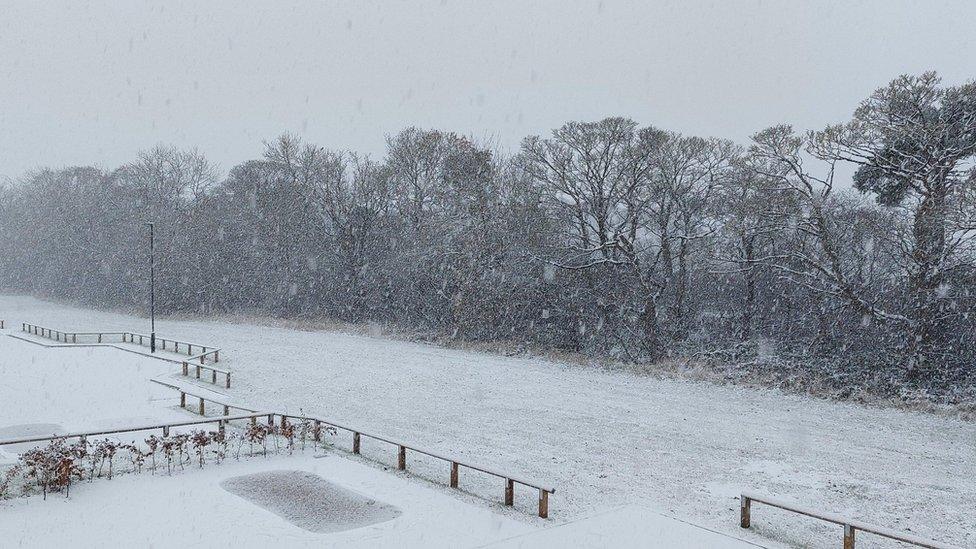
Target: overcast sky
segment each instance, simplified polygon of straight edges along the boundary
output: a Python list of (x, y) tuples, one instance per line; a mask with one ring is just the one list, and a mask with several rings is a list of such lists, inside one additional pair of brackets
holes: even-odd
[(976, 78), (976, 2), (836, 2), (720, 1), (712, 2), (534, 1), (332, 2), (310, 3), (260, 2), (0, 2), (0, 174), (15, 178), (34, 167), (91, 164), (112, 169), (157, 142), (201, 149), (225, 172), (237, 162), (260, 156), (263, 142), (287, 130), (321, 145), (382, 155), (385, 135), (411, 125), (450, 130), (490, 141), (511, 152), (526, 134), (545, 133), (569, 120), (592, 120), (615, 115), (691, 134), (728, 137), (744, 143), (753, 132), (775, 123), (788, 122), (805, 129), (844, 120), (863, 97), (899, 74), (935, 69), (951, 84)]

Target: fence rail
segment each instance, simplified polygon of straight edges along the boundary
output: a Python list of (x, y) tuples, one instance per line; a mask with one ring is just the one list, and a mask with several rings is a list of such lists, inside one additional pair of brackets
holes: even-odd
[(225, 402), (208, 396), (204, 396), (190, 391), (183, 387), (164, 382), (154, 379), (149, 379), (150, 382), (169, 388), (180, 393), (180, 403), (182, 408), (186, 408), (186, 401), (188, 396), (199, 400), (198, 411), (199, 415), (205, 415), (206, 411), (206, 403), (209, 402), (217, 405), (223, 407), (223, 414), (228, 415), (230, 410), (239, 410), (256, 414), (256, 410)]
[(169, 428), (214, 423), (218, 423), (221, 430), (230, 421), (251, 419), (252, 420), (269, 414), (261, 412), (242, 415), (231, 415), (218, 416), (197, 420), (163, 423), (132, 427), (125, 427), (95, 431), (78, 432), (21, 438), (0, 440), (0, 446), (38, 442), (42, 442), (60, 439), (77, 438), (136, 432), (149, 431), (161, 429), (165, 437), (169, 435)]
[[(231, 388), (231, 371), (206, 364), (206, 358), (211, 357), (214, 363), (219, 362), (219, 348), (204, 346), (200, 344), (174, 340), (170, 338), (157, 338), (157, 343), (161, 342), (164, 350), (170, 345), (174, 353), (179, 353), (181, 344), (188, 353), (187, 359), (179, 359), (153, 354), (146, 354), (122, 347), (114, 346), (112, 342), (137, 344), (148, 347), (150, 336), (132, 332), (66, 332), (22, 322), (22, 331), (27, 333), (73, 345), (88, 344), (110, 345), (118, 349), (143, 355), (176, 364), (181, 364), (183, 376), (189, 376), (191, 363), (196, 379), (204, 379), (203, 372), (210, 371), (210, 383), (218, 384), (218, 375), (223, 377), (225, 388)], [(202, 352), (193, 355), (194, 347)], [(195, 360), (199, 360), (199, 364), (192, 364)]]
[[(459, 485), (459, 469), (464, 468), (477, 471), (503, 479), (505, 483), (505, 505), (510, 506), (514, 505), (514, 485), (518, 484), (538, 490), (538, 515), (542, 518), (548, 518), (548, 496), (555, 493), (555, 488), (490, 468), (486, 466), (462, 461), (456, 458), (443, 455), (416, 445), (394, 440), (388, 437), (370, 433), (360, 429), (319, 417), (289, 414), (277, 412), (269, 412), (261, 415), (266, 415), (270, 424), (276, 416), (283, 421), (289, 419), (306, 420), (314, 422), (317, 426), (324, 425), (348, 432), (352, 434), (352, 450), (354, 454), (360, 454), (361, 438), (365, 437), (398, 447), (397, 469), (403, 471), (407, 469), (407, 451), (419, 453), (445, 462), (450, 463), (450, 486), (457, 489)], [(231, 409), (248, 410), (235, 405), (231, 405), (213, 398), (191, 393), (184, 388), (156, 380), (150, 380), (180, 393), (182, 408), (186, 405), (186, 395), (199, 399), (199, 413), (205, 413), (205, 402), (211, 402), (224, 407), (225, 414)]]
[[(199, 360), (202, 365), (207, 357), (211, 357), (215, 363), (219, 361), (219, 355), (220, 349), (210, 346), (189, 342), (176, 340), (169, 338), (163, 338), (156, 336), (156, 344), (160, 344), (163, 350), (167, 350), (167, 345), (171, 346), (174, 353), (180, 353), (180, 346), (182, 345), (190, 360)], [(136, 343), (142, 346), (150, 346), (151, 335), (132, 332), (123, 332), (123, 342)], [(193, 351), (194, 347), (202, 352), (194, 355)]]
[(407, 450), (450, 463), (450, 487), (458, 489), (459, 481), (459, 469), (463, 467), (497, 477), (505, 481), (504, 501), (506, 506), (514, 506), (514, 483), (538, 490), (538, 516), (542, 518), (548, 518), (548, 496), (555, 493), (555, 488), (535, 481), (528, 480), (495, 470), (486, 466), (461, 461), (456, 458), (443, 455), (416, 445), (400, 442), (384, 436), (368, 433), (360, 429), (348, 426), (323, 418), (311, 416), (284, 414), (277, 414), (283, 420), (288, 418), (311, 421), (351, 433), (353, 437), (352, 442), (353, 453), (360, 454), (361, 436), (398, 447), (397, 469), (403, 471), (407, 470)]
[[(324, 425), (351, 433), (353, 454), (360, 454), (361, 438), (365, 437), (397, 447), (397, 470), (407, 471), (407, 451), (427, 456), (450, 464), (450, 487), (458, 488), (461, 467), (504, 479), (504, 501), (506, 506), (514, 506), (514, 485), (518, 484), (538, 490), (538, 517), (547, 518), (549, 511), (549, 495), (556, 493), (554, 487), (508, 474), (483, 465), (467, 462), (420, 447), (319, 417), (294, 415), (275, 412), (259, 412), (190, 391), (183, 387), (152, 379), (151, 382), (179, 392), (181, 407), (186, 409), (188, 396), (198, 400), (197, 412), (202, 416), (206, 414), (208, 402), (222, 407), (223, 415), (192, 422), (185, 422), (93, 432), (0, 441), (0, 445), (117, 433), (162, 429), (167, 435), (170, 427), (218, 422), (222, 430), (226, 422), (239, 419), (251, 419), (252, 423), (259, 417), (267, 417), (268, 422), (273, 425), (276, 416), (283, 422), (292, 419), (312, 421), (318, 426)], [(198, 344), (157, 337), (157, 343), (161, 343), (164, 350), (169, 343), (175, 352), (179, 352), (180, 345), (184, 346), (189, 356), (184, 361), (157, 355), (147, 355), (158, 359), (181, 364), (183, 376), (189, 376), (190, 361), (199, 359), (200, 364), (194, 364), (196, 377), (200, 379), (202, 370), (212, 371), (212, 382), (216, 384), (218, 373), (225, 375), (226, 387), (230, 387), (230, 372), (204, 363), (207, 356), (212, 357), (215, 363), (219, 360), (219, 349)], [(22, 330), (28, 333), (70, 344), (78, 344), (78, 338), (95, 338), (95, 343), (106, 345), (106, 338), (119, 337), (122, 343), (147, 344), (150, 336), (132, 332), (64, 332), (23, 322)], [(245, 415), (229, 416), (230, 410), (241, 410), (249, 413)], [(201, 353), (193, 356), (193, 347), (200, 349)], [(135, 352), (121, 347), (115, 348)]]
[(858, 521), (836, 514), (823, 512), (772, 497), (751, 492), (742, 492), (740, 500), (740, 527), (749, 528), (751, 524), (751, 503), (756, 502), (761, 503), (843, 526), (844, 531), (843, 544), (844, 549), (855, 549), (855, 535), (857, 531), (865, 532), (913, 545), (933, 549), (959, 549), (953, 546), (886, 528)]

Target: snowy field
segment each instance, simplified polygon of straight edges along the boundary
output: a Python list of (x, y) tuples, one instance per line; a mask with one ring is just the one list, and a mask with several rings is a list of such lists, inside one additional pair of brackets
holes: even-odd
[[(767, 546), (837, 547), (841, 529), (761, 506), (753, 508), (753, 530), (737, 528), (738, 491), (751, 489), (962, 546), (976, 546), (976, 425), (947, 418), (834, 403), (768, 391), (638, 377), (540, 360), (515, 359), (376, 338), (211, 321), (176, 322), (158, 321), (158, 333), (221, 347), (221, 365), (235, 372), (230, 397), (256, 408), (308, 412), (555, 485), (547, 527), (597, 529), (615, 518), (614, 509), (653, 509)], [(182, 413), (138, 381), (154, 375), (173, 375), (174, 366), (109, 349), (46, 350), (45, 357), (63, 357), (53, 370), (6, 358), (9, 349), (31, 346), (3, 336), (2, 372), (24, 372), (19, 386), (4, 383), (0, 403), (4, 425), (57, 424), (69, 429)], [(502, 482), (461, 471), (461, 494), (410, 476), (392, 475), (368, 461), (331, 457), (276, 458), (268, 469), (299, 468), (327, 476), (339, 470), (362, 483), (347, 487), (401, 508), (411, 507), (409, 492), (421, 491), (450, 508), (482, 517), (477, 524), (500, 524), (495, 540), (516, 539), (539, 529), (534, 492), (516, 487), (516, 509), (501, 508)], [(115, 494), (163, 510), (178, 496), (188, 506), (179, 515), (197, 528), (235, 528), (245, 500), (229, 494), (216, 496), (214, 486), (229, 475), (255, 472), (244, 462), (193, 473), (201, 482), (181, 483), (130, 475), (104, 484)], [(145, 319), (60, 306), (27, 297), (0, 297), (0, 315), (14, 334), (23, 321), (65, 330), (145, 330)], [(92, 385), (112, 387), (127, 399), (73, 409), (68, 372), (84, 369)], [(41, 502), (37, 498), (0, 505), (0, 532), (26, 522)], [(52, 504), (81, 521), (98, 521), (93, 508), (79, 504), (87, 490), (107, 490), (93, 485), (79, 490), (77, 500)], [(448, 476), (444, 464), (410, 458), (410, 470), (443, 484)], [(395, 451), (364, 441), (364, 455), (394, 464)], [(98, 364), (134, 369), (136, 376), (114, 376)], [(863, 534), (858, 547), (894, 547)], [(42, 529), (53, 544), (59, 534)], [(375, 494), (363, 488), (374, 478)], [(148, 540), (157, 526), (145, 526)], [(38, 524), (56, 519), (47, 513)], [(23, 384), (44, 388), (27, 392)]]

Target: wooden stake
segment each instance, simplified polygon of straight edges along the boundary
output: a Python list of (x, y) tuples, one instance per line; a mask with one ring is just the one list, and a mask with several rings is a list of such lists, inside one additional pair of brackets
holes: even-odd
[(850, 525), (844, 524), (844, 534), (843, 549), (855, 549), (855, 529)]
[(458, 488), (459, 481), (459, 477), (458, 462), (451, 462), (451, 469), (450, 486), (453, 488)]
[(548, 518), (548, 494), (545, 490), (539, 489), (539, 509), (538, 514), (540, 518)]
[(505, 492), (505, 506), (512, 506), (514, 502), (514, 482), (510, 479), (506, 479)]
[(353, 454), (360, 454), (360, 434), (357, 432), (353, 432)]
[(751, 523), (751, 499), (746, 497), (742, 496), (740, 500), (740, 528), (749, 528)]
[(406, 447), (402, 446), (399, 446), (398, 457), (398, 463), (397, 468), (400, 470), (406, 470)]

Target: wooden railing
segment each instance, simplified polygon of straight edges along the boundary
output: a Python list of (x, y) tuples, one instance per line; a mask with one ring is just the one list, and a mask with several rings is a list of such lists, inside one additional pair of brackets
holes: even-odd
[(230, 421), (251, 419), (253, 423), (254, 420), (269, 415), (265, 413), (251, 413), (249, 414), (216, 416), (197, 420), (163, 423), (139, 426), (130, 426), (104, 430), (55, 434), (48, 436), (38, 436), (0, 440), (0, 446), (25, 443), (44, 442), (59, 439), (79, 438), (136, 432), (150, 431), (161, 429), (164, 436), (168, 436), (170, 428), (177, 427), (216, 423), (221, 431)]
[(503, 479), (505, 483), (504, 501), (506, 506), (514, 506), (514, 485), (518, 484), (538, 490), (538, 516), (542, 518), (548, 518), (548, 496), (555, 493), (555, 488), (533, 481), (522, 478), (481, 465), (461, 461), (456, 458), (442, 455), (434, 451), (379, 435), (368, 433), (360, 429), (318, 417), (286, 414), (277, 414), (283, 421), (287, 418), (312, 421), (317, 425), (324, 425), (348, 432), (352, 434), (352, 450), (354, 454), (360, 454), (361, 437), (365, 437), (398, 447), (397, 470), (406, 471), (407, 467), (407, 451), (425, 455), (445, 462), (450, 464), (450, 487), (458, 489), (459, 481), (459, 468), (463, 467)]
[[(210, 383), (218, 384), (218, 375), (223, 377), (225, 388), (231, 388), (231, 371), (207, 364), (205, 358), (210, 357), (214, 363), (219, 362), (219, 348), (205, 346), (200, 344), (157, 337), (157, 343), (161, 343), (162, 349), (167, 350), (167, 344), (178, 354), (182, 345), (188, 354), (187, 359), (177, 359), (161, 355), (138, 353), (147, 356), (172, 363), (182, 365), (182, 375), (189, 376), (191, 363), (199, 359), (199, 364), (193, 364), (196, 379), (204, 379), (201, 372), (210, 371)], [(136, 344), (142, 346), (148, 346), (150, 336), (132, 332), (65, 332), (27, 323), (22, 323), (22, 331), (27, 333), (73, 345), (94, 344), (109, 345), (113, 342)], [(118, 349), (131, 352), (137, 351), (112, 345)], [(194, 347), (202, 352), (193, 355)]]
[(740, 500), (740, 527), (749, 528), (751, 524), (751, 503), (757, 502), (840, 525), (844, 528), (843, 549), (855, 549), (855, 532), (861, 531), (921, 547), (933, 549), (958, 549), (953, 546), (882, 527), (850, 519), (840, 515), (815, 510), (771, 497), (750, 492), (742, 492)]
[(228, 415), (230, 410), (239, 410), (253, 413), (257, 410), (229, 403), (210, 397), (204, 396), (190, 391), (183, 387), (175, 385), (154, 379), (149, 379), (150, 382), (169, 388), (180, 393), (180, 404), (181, 408), (186, 408), (187, 396), (198, 399), (198, 412), (201, 416), (206, 414), (206, 403), (210, 402), (222, 407), (224, 415)]
[[(547, 519), (549, 510), (549, 495), (556, 493), (553, 487), (495, 470), (487, 466), (466, 462), (411, 444), (394, 440), (388, 437), (370, 433), (323, 418), (270, 412), (258, 413), (253, 410), (188, 391), (186, 388), (151, 379), (152, 382), (179, 392), (181, 408), (186, 408), (188, 396), (198, 400), (197, 413), (205, 415), (207, 402), (222, 406), (224, 415), (180, 425), (239, 419), (266, 416), (270, 424), (274, 424), (274, 418), (306, 420), (352, 433), (352, 453), (360, 454), (361, 437), (365, 437), (397, 447), (397, 469), (403, 471), (407, 470), (407, 450), (450, 463), (450, 486), (457, 489), (459, 485), (459, 471), (461, 467), (504, 479), (504, 501), (507, 506), (514, 506), (514, 485), (518, 484), (538, 490), (538, 516)], [(216, 384), (218, 372), (226, 376), (226, 387), (230, 388), (230, 372), (204, 364), (204, 356), (212, 356), (215, 363), (219, 356), (219, 349), (196, 344), (157, 337), (157, 343), (162, 342), (164, 350), (167, 343), (172, 344), (176, 352), (182, 344), (191, 355), (184, 361), (156, 355), (148, 355), (158, 359), (181, 364), (183, 376), (189, 375), (189, 361), (199, 358), (202, 364), (194, 364), (197, 379), (201, 377), (201, 370), (212, 371), (212, 382)], [(69, 344), (78, 344), (78, 338), (96, 338), (96, 343), (105, 344), (106, 337), (119, 336), (122, 342), (146, 345), (150, 336), (131, 332), (63, 332), (25, 323), (21, 326), (23, 331)], [(7, 441), (0, 441), (0, 445), (21, 442), (31, 442), (78, 436), (84, 436), (146, 430), (163, 427), (167, 433), (168, 428), (177, 424), (168, 424), (164, 426), (125, 429), (93, 433), (64, 435)], [(228, 416), (231, 409), (241, 410), (252, 413), (242, 416)], [(192, 345), (202, 350), (202, 354), (192, 356)]]
[(65, 343), (76, 344), (80, 342), (78, 340), (81, 336), (82, 343), (86, 343), (85, 338), (96, 338), (96, 341), (87, 341), (87, 343), (104, 343), (107, 337), (111, 341), (111, 336), (118, 336), (120, 343), (123, 332), (65, 332), (27, 323), (22, 323), (22, 331), (39, 336)]
[[(180, 347), (182, 345), (190, 360), (199, 360), (202, 365), (207, 357), (211, 357), (215, 363), (219, 361), (219, 355), (220, 349), (195, 343), (163, 338), (156, 336), (157, 345), (161, 345), (162, 350), (167, 350), (167, 345), (171, 346), (173, 352), (178, 354), (181, 352)], [(131, 332), (123, 332), (123, 342), (135, 343), (141, 346), (149, 346), (151, 341), (151, 336), (149, 335)], [(201, 351), (198, 354), (194, 355), (193, 351), (194, 347)]]
[[(317, 426), (326, 425), (352, 434), (352, 452), (360, 455), (361, 439), (364, 437), (386, 443), (398, 447), (397, 469), (403, 471), (407, 470), (407, 451), (416, 452), (445, 462), (450, 463), (450, 486), (456, 489), (459, 485), (459, 469), (463, 467), (503, 479), (505, 483), (504, 503), (508, 506), (514, 505), (514, 485), (518, 484), (538, 490), (538, 515), (542, 518), (548, 518), (548, 496), (555, 493), (555, 488), (533, 481), (495, 470), (486, 466), (462, 461), (412, 444), (394, 440), (388, 437), (369, 433), (363, 430), (319, 417), (271, 412), (262, 415), (267, 415), (269, 423), (273, 423), (276, 416), (282, 420), (291, 419), (312, 421)], [(205, 402), (212, 402), (223, 407), (226, 415), (229, 409), (251, 410), (230, 404), (212, 398), (190, 393), (181, 387), (156, 380), (150, 380), (180, 393), (181, 407), (186, 407), (186, 395), (199, 399), (199, 413), (205, 414)]]

